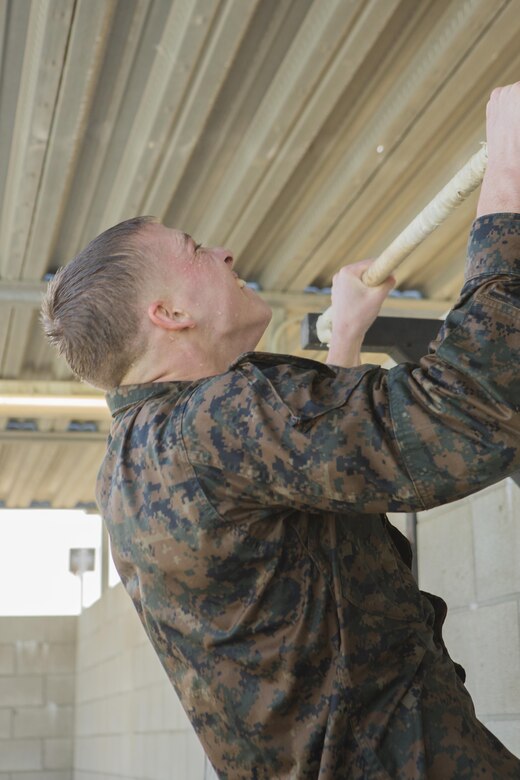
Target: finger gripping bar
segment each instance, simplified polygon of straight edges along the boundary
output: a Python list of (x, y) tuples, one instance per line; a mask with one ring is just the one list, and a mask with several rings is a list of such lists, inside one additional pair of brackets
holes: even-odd
[[(392, 242), (363, 274), (362, 281), (368, 286), (377, 286), (383, 282), (417, 246), (445, 220), (482, 182), (487, 164), (487, 147), (484, 143), (480, 150), (466, 163), (432, 200)], [(316, 326), (317, 335), (323, 343), (329, 343), (331, 338), (332, 320), (332, 309), (330, 306), (318, 319)]]

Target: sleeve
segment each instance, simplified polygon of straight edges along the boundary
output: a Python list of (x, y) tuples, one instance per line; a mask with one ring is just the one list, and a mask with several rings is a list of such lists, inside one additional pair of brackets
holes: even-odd
[(308, 360), (276, 361), (245, 356), (226, 377), (201, 385), (186, 408), (183, 431), (187, 454), (204, 489), (218, 498), (221, 506), (290, 507), (314, 511), (353, 511), (361, 513), (420, 510), (461, 498), (503, 478), (520, 469), (520, 215), (491, 215), (475, 221), (470, 237), (466, 281), (460, 299), (447, 318), (429, 352), (418, 365), (401, 364), (388, 371), (369, 365), (353, 369), (331, 368)]

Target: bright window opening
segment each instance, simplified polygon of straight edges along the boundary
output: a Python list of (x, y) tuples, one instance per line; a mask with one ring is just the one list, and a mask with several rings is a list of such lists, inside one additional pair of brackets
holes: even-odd
[[(57, 615), (79, 614), (81, 599), (85, 608), (100, 598), (101, 584), (101, 520), (99, 516), (87, 514), (79, 510), (5, 510), (0, 510), (0, 536), (2, 540), (0, 547), (0, 616)], [(86, 572), (80, 577), (69, 572), (70, 548), (95, 548), (94, 570)]]

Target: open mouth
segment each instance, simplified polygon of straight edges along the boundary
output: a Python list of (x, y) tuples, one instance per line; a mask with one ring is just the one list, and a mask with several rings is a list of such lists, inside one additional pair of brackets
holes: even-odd
[(233, 276), (234, 276), (238, 286), (242, 289), (243, 288), (246, 286), (246, 281), (245, 281), (240, 278), (239, 278), (237, 273), (233, 271)]

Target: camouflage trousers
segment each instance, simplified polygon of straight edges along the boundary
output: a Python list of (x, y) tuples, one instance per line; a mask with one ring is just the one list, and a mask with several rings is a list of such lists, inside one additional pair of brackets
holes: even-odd
[(377, 748), (367, 735), (375, 732), (372, 713), (372, 723), (364, 722), (362, 717), (355, 721), (348, 739), (352, 741), (352, 755), (357, 755), (353, 765), (337, 773), (337, 780), (520, 780), (520, 760), (511, 754), (500, 742), (476, 717), (472, 700), (456, 673), (451, 658), (437, 656), (433, 659), (426, 657), (424, 665), (419, 671), (408, 691), (401, 699), (390, 721), (386, 720), (386, 732), (377, 736)]

